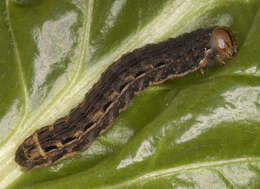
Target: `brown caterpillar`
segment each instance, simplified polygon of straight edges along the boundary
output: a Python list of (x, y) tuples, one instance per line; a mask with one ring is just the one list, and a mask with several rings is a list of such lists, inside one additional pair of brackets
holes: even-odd
[(220, 64), (225, 64), (224, 59), (226, 58), (230, 59), (237, 53), (238, 49), (237, 43), (232, 33), (229, 29), (222, 27), (214, 27), (206, 29), (199, 29), (190, 33), (184, 34), (176, 38), (172, 38), (157, 44), (151, 44), (124, 55), (110, 66), (102, 75), (100, 79), (86, 95), (82, 103), (70, 111), (68, 115), (61, 118), (51, 125), (42, 128), (37, 130), (22, 143), (17, 150), (15, 156), (15, 161), (26, 170), (30, 170), (39, 167), (45, 167), (71, 156), (78, 152), (85, 150), (95, 139), (98, 136), (107, 130), (121, 111), (125, 110), (133, 96), (141, 92), (150, 85), (161, 83), (171, 78), (180, 77), (197, 70), (201, 70), (205, 67), (213, 65), (216, 61)]

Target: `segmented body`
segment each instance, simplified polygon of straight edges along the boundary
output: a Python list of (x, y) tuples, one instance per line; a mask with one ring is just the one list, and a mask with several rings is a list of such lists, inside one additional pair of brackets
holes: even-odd
[[(103, 73), (100, 79), (86, 95), (82, 103), (70, 111), (68, 115), (58, 120), (53, 124), (42, 128), (36, 131), (23, 142), (17, 150), (15, 160), (19, 164), (28, 170), (38, 167), (48, 166), (61, 160), (71, 156), (76, 153), (85, 150), (94, 140), (98, 136), (107, 130), (121, 111), (125, 109), (135, 94), (139, 93), (151, 85), (160, 83), (170, 78), (181, 77), (189, 73), (211, 64), (215, 58), (227, 58), (216, 47), (212, 47), (212, 33), (217, 29), (214, 27), (206, 29), (200, 29), (160, 43), (148, 45), (125, 55), (109, 66), (107, 70)], [(235, 55), (237, 47), (231, 32), (224, 28), (220, 28), (221, 32), (223, 29), (230, 41)]]

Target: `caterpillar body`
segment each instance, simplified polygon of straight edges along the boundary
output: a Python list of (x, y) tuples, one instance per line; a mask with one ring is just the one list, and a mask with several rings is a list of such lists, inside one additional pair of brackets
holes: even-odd
[(52, 124), (37, 130), (22, 143), (18, 148), (15, 155), (15, 161), (26, 170), (31, 170), (38, 167), (45, 167), (58, 162), (88, 148), (95, 139), (109, 128), (120, 112), (126, 109), (134, 95), (141, 92), (150, 85), (161, 83), (171, 78), (182, 77), (197, 70), (203, 71), (204, 67), (210, 66), (216, 63), (225, 64), (224, 59), (230, 59), (238, 52), (238, 45), (232, 33), (228, 28), (222, 27), (213, 27), (205, 29), (199, 29), (190, 33), (186, 33), (176, 38), (171, 38), (166, 41), (155, 44), (151, 44), (133, 51), (124, 55), (108, 67), (106, 71), (102, 74), (100, 79), (85, 96), (84, 100), (66, 116), (59, 119)]

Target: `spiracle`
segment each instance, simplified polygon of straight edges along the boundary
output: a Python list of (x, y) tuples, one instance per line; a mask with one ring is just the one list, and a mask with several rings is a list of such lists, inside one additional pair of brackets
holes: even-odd
[(205, 29), (199, 29), (190, 33), (186, 33), (176, 38), (171, 38), (166, 41), (155, 44), (151, 44), (133, 51), (124, 55), (108, 67), (108, 69), (102, 74), (100, 79), (85, 96), (84, 100), (66, 116), (61, 118), (51, 125), (42, 128), (37, 130), (22, 143), (18, 148), (15, 155), (15, 161), (26, 170), (31, 170), (38, 167), (44, 167), (49, 166), (88, 148), (95, 139), (97, 137), (108, 129), (121, 111), (125, 110), (135, 94), (138, 94), (151, 85), (161, 83), (169, 79), (177, 77), (182, 77), (199, 69), (203, 74), (203, 68), (214, 65), (216, 63), (223, 65), (225, 59), (230, 59), (238, 52), (238, 45), (232, 33), (228, 28), (222, 27), (212, 27)]

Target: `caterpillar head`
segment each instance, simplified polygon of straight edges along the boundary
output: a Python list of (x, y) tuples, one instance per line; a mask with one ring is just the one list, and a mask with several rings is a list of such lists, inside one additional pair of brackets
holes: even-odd
[(211, 45), (213, 49), (217, 51), (218, 55), (224, 59), (225, 58), (231, 59), (238, 51), (238, 46), (237, 42), (234, 37), (233, 33), (227, 28), (223, 27), (218, 27), (214, 29), (211, 36)]

